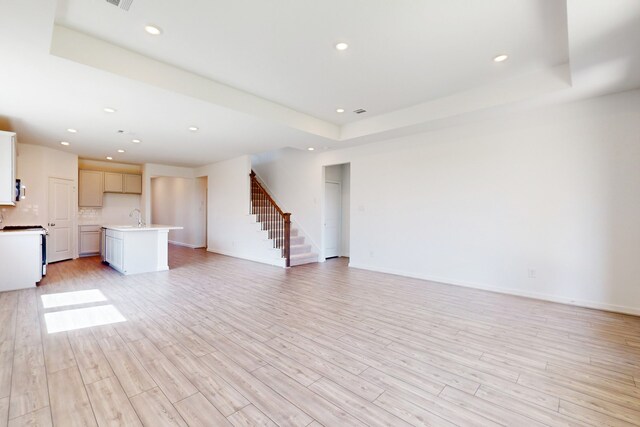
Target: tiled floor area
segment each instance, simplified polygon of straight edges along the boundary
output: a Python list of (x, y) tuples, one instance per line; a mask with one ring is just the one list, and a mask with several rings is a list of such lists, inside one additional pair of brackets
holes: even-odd
[(93, 257), (51, 265), (48, 276), (38, 289), (0, 294), (0, 425), (74, 425), (309, 426), (469, 426), (606, 426), (640, 425), (640, 318), (478, 291), (348, 268), (343, 259), (286, 270), (185, 248), (170, 247), (171, 271), (124, 277)]

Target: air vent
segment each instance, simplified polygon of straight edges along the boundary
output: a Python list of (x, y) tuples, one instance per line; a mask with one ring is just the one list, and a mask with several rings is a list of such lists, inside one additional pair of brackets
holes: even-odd
[(133, 1), (134, 0), (106, 0), (106, 2), (118, 7), (123, 10), (128, 11), (129, 11), (130, 8)]
[(359, 114), (366, 113), (366, 110), (361, 108), (359, 109), (354, 110), (354, 113)]
[(120, 3), (120, 8), (126, 11), (129, 11), (130, 8), (133, 1), (134, 0), (122, 0)]

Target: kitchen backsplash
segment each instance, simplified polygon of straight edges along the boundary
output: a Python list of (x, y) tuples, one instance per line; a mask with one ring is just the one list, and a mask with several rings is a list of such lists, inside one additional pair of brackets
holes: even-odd
[(78, 219), (79, 223), (97, 223), (102, 221), (102, 209), (94, 208), (79, 208), (78, 213)]
[(129, 215), (133, 209), (140, 209), (141, 203), (141, 198), (139, 195), (108, 193), (105, 193), (103, 200), (103, 208), (78, 207), (78, 224), (82, 225), (125, 224), (133, 223), (135, 221)]
[(7, 225), (41, 225), (45, 219), (41, 217), (39, 207), (39, 205), (35, 204), (25, 203), (24, 201), (19, 203), (17, 207), (0, 207), (1, 214), (3, 218), (2, 224), (0, 226)]

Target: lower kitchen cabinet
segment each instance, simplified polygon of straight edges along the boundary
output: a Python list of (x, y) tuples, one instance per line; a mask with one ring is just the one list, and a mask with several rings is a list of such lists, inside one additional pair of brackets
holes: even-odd
[(100, 253), (101, 243), (101, 227), (98, 225), (81, 225), (79, 228), (79, 256), (88, 256), (97, 255)]
[(121, 234), (111, 232), (108, 229), (106, 234), (105, 255), (105, 262), (109, 263), (112, 267), (121, 272), (125, 272), (124, 265), (124, 241)]

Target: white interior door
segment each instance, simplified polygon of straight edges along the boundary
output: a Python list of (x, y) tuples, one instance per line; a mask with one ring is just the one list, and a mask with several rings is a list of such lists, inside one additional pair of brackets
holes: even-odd
[(341, 185), (336, 182), (325, 182), (325, 210), (324, 215), (325, 219), (324, 228), (324, 239), (325, 249), (324, 254), (325, 258), (335, 257), (339, 256), (341, 236)]
[(73, 258), (73, 214), (74, 210), (73, 181), (55, 178), (49, 178), (49, 220), (48, 224), (49, 234), (47, 241), (47, 256), (48, 262), (55, 262)]

